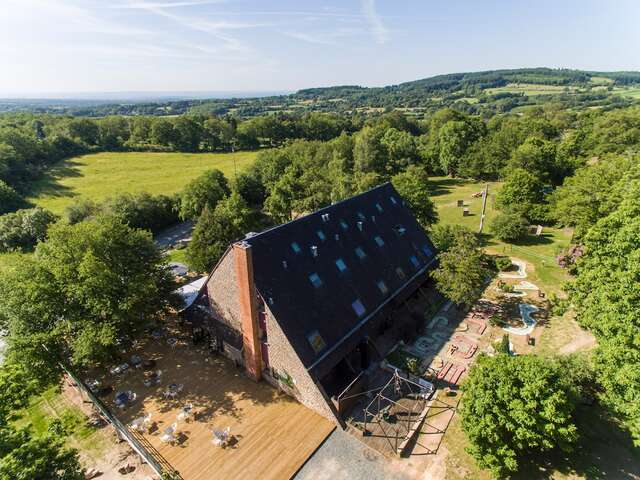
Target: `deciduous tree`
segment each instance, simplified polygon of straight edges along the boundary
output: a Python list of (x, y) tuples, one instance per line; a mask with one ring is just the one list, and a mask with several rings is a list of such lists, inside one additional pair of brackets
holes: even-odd
[(572, 418), (577, 400), (577, 391), (563, 375), (563, 371), (551, 360), (532, 355), (514, 356), (499, 354), (493, 357), (481, 356), (471, 370), (463, 386), (464, 396), (461, 412), (462, 416), (462, 427), (470, 440), (470, 452), (481, 467), (490, 469), (496, 477), (505, 478), (516, 472), (524, 459), (530, 460), (543, 452), (558, 448), (569, 452), (577, 440), (578, 434)]

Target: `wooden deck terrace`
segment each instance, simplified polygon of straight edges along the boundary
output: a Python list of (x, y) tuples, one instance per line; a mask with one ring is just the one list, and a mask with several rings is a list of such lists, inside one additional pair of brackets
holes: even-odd
[[(134, 354), (157, 361), (156, 370), (162, 370), (160, 385), (144, 387), (144, 371), (130, 368), (126, 373), (116, 376), (105, 372), (100, 379), (102, 385), (111, 384), (115, 391), (104, 400), (121, 421), (128, 424), (134, 419), (151, 413), (152, 430), (142, 435), (180, 473), (184, 480), (237, 479), (253, 478), (266, 479), (289, 479), (335, 428), (333, 423), (271, 387), (265, 382), (256, 383), (249, 379), (230, 361), (223, 357), (211, 357), (207, 352), (195, 350), (175, 327), (169, 334), (178, 337), (178, 343), (173, 349), (166, 344), (166, 336), (159, 340), (148, 339), (124, 357)], [(114, 392), (130, 390), (137, 394), (136, 402), (124, 409), (117, 408), (114, 403)], [(223, 430), (229, 426), (235, 445), (224, 448), (213, 444), (213, 430)], [(164, 443), (159, 439), (166, 428), (177, 421), (178, 425), (175, 445)], [(184, 390), (174, 399), (165, 399), (163, 393), (171, 383), (182, 384)], [(179, 421), (177, 417), (183, 406), (193, 404), (194, 419)]]

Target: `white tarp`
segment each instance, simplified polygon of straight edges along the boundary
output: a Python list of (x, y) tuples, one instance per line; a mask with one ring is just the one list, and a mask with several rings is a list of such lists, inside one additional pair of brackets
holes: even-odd
[(181, 296), (184, 302), (184, 305), (181, 310), (188, 308), (195, 300), (201, 288), (205, 283), (207, 279), (207, 276), (204, 276), (196, 280), (179, 288), (174, 292)]

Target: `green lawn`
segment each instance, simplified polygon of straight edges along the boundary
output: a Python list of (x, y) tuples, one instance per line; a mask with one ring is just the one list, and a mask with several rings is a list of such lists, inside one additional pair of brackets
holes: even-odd
[(39, 436), (46, 433), (52, 421), (56, 419), (61, 422), (68, 436), (67, 443), (70, 447), (77, 448), (86, 456), (90, 458), (100, 458), (110, 446), (109, 438), (105, 433), (88, 424), (85, 414), (59, 391), (57, 387), (53, 387), (33, 398), (28, 407), (18, 412), (19, 418), (16, 422), (17, 426), (30, 428), (34, 434)]
[(218, 168), (229, 178), (233, 177), (235, 169), (239, 172), (247, 168), (255, 159), (257, 152), (216, 153), (208, 154), (127, 152), (110, 152), (86, 155), (66, 160), (55, 166), (45, 178), (35, 183), (29, 200), (58, 214), (63, 213), (66, 206), (79, 198), (88, 198), (97, 201), (118, 193), (129, 192), (147, 192), (153, 194), (170, 194), (179, 192), (187, 183), (207, 169)]
[[(513, 245), (502, 242), (492, 237), (490, 233), (490, 224), (499, 212), (495, 208), (495, 195), (501, 186), (500, 182), (489, 182), (489, 194), (483, 232), (483, 237), (486, 250), (490, 253), (507, 255), (523, 259), (533, 265), (534, 271), (529, 272), (530, 276), (529, 280), (541, 287), (548, 292), (560, 292), (562, 285), (568, 277), (565, 271), (558, 266), (555, 261), (555, 256), (569, 245), (571, 237), (571, 230), (544, 227), (541, 237), (529, 236), (525, 240)], [(434, 192), (433, 199), (438, 209), (441, 223), (464, 225), (478, 233), (482, 204), (482, 198), (472, 198), (472, 194), (481, 191), (487, 183), (445, 177), (433, 177)], [(463, 208), (457, 206), (457, 200), (464, 200), (465, 207), (469, 208), (470, 216), (463, 217)]]

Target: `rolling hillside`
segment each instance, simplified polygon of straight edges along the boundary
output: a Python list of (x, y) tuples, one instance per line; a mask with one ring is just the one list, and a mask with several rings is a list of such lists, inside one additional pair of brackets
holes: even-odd
[(341, 86), (321, 87), (304, 89), (292, 94), (249, 98), (202, 99), (149, 102), (131, 101), (124, 103), (61, 101), (18, 101), (0, 100), (0, 111), (29, 111), (73, 114), (78, 116), (129, 115), (175, 115), (185, 113), (224, 115), (229, 114), (245, 117), (271, 113), (302, 113), (310, 111), (349, 113), (370, 113), (386, 109), (397, 109), (420, 115), (445, 107), (450, 107), (469, 113), (488, 115), (525, 108), (551, 102), (565, 108), (581, 109), (598, 107), (605, 108), (627, 105), (640, 99), (640, 72), (604, 72), (542, 68), (516, 69), (446, 74), (384, 87)]

